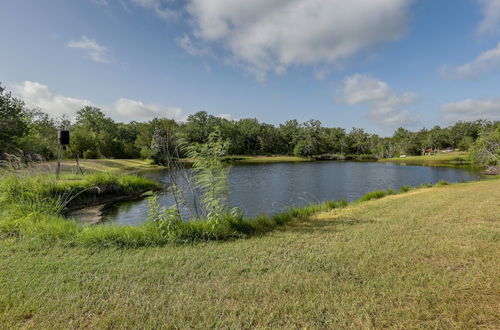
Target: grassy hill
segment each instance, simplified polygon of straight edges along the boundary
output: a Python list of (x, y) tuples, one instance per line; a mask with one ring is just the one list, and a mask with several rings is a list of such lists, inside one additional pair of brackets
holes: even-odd
[(0, 239), (0, 323), (2, 327), (51, 328), (83, 327), (96, 328), (126, 327), (131, 328), (187, 327), (194, 328), (220, 327), (245, 328), (251, 327), (378, 328), (383, 327), (500, 328), (500, 183), (499, 179), (419, 190), (355, 205), (318, 215), (306, 221), (286, 226), (267, 235), (225, 242), (214, 242), (156, 248), (124, 249), (92, 249), (61, 246), (42, 248), (29, 242), (17, 242), (15, 237)]

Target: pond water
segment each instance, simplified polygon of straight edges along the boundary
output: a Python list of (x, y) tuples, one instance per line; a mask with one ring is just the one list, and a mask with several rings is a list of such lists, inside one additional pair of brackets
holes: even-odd
[[(449, 182), (461, 182), (474, 180), (479, 178), (479, 173), (469, 168), (447, 167), (412, 166), (391, 163), (323, 161), (319, 162), (258, 164), (252, 165), (239, 165), (231, 167), (229, 174), (229, 184), (230, 192), (228, 198), (230, 206), (240, 208), (246, 217), (254, 216), (260, 213), (272, 214), (282, 211), (291, 206), (303, 206), (308, 204), (344, 198), (349, 201), (356, 199), (370, 191), (390, 188), (396, 191), (403, 186), (417, 186), (423, 183), (435, 183), (441, 180), (445, 180)], [(106, 222), (121, 224), (138, 224), (145, 221), (148, 211), (148, 202), (144, 200), (134, 200), (115, 204), (106, 208), (102, 220)], [(144, 172), (144, 176), (162, 183), (168, 183), (168, 174), (167, 170)], [(166, 193), (159, 196), (159, 202), (163, 205), (170, 205), (174, 203), (172, 196)]]

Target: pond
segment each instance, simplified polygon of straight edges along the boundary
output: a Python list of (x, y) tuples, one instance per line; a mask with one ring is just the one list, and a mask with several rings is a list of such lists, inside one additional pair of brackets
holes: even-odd
[[(390, 188), (397, 192), (402, 186), (417, 186), (423, 183), (435, 183), (441, 180), (445, 180), (449, 182), (464, 182), (479, 179), (479, 173), (469, 168), (447, 167), (412, 166), (391, 163), (363, 162), (322, 161), (318, 162), (257, 164), (253, 165), (237, 165), (230, 168), (229, 175), (229, 184), (230, 192), (228, 198), (230, 206), (240, 208), (246, 217), (251, 217), (261, 213), (272, 214), (282, 211), (291, 206), (303, 206), (308, 204), (344, 198), (349, 201), (356, 199), (368, 192), (375, 190), (385, 190)], [(148, 200), (137, 200), (118, 203), (107, 207), (101, 221), (123, 225), (138, 224), (146, 220), (148, 212)], [(144, 172), (144, 176), (162, 183), (168, 183), (168, 174), (167, 170)], [(174, 203), (172, 196), (166, 193), (159, 196), (159, 202), (163, 205), (170, 205)]]

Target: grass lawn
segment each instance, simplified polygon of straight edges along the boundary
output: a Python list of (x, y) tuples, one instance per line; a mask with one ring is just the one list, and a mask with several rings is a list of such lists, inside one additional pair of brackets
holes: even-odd
[[(151, 160), (133, 159), (82, 159), (79, 160), (81, 168), (87, 173), (98, 173), (102, 172), (109, 173), (127, 173), (150, 169), (158, 168), (157, 165), (152, 164)], [(31, 172), (55, 173), (56, 162), (54, 161), (40, 163), (30, 170)], [(77, 174), (78, 172), (75, 160), (63, 160), (61, 163), (61, 174)]]
[[(158, 169), (163, 167), (152, 164), (152, 160), (132, 159), (80, 159), (80, 165), (86, 173), (102, 172), (109, 173), (128, 173), (151, 169)], [(307, 158), (291, 156), (228, 156), (227, 160), (237, 164), (250, 164), (261, 163), (284, 162), (302, 162), (311, 161)], [(63, 160), (61, 163), (61, 174), (78, 174), (75, 160)], [(55, 173), (56, 161), (44, 162), (29, 170), (45, 173)], [(191, 160), (185, 159), (184, 162), (189, 164)]]
[(403, 158), (396, 157), (394, 158), (380, 159), (379, 162), (398, 162), (416, 164), (424, 164), (429, 165), (441, 163), (448, 164), (470, 164), (467, 152), (452, 152), (448, 153), (442, 152), (435, 155), (415, 156), (410, 156)]
[(214, 242), (156, 248), (122, 249), (94, 249), (63, 246), (41, 247), (37, 243), (6, 238), (0, 242), (0, 328), (112, 328), (116, 327), (139, 328), (202, 328), (217, 327), (236, 328), (267, 327), (358, 328), (500, 328), (500, 179), (418, 190), (355, 205), (318, 215), (304, 222), (288, 225), (266, 235), (226, 242)]

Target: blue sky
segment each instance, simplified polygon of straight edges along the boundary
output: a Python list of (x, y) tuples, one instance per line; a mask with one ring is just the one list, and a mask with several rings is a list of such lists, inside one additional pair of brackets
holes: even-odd
[(66, 115), (72, 118), (78, 109), (87, 104), (100, 107), (110, 116), (120, 121), (145, 120), (160, 116), (183, 120), (188, 115), (200, 110), (234, 119), (250, 117), (276, 124), (295, 118), (300, 120), (319, 119), (325, 126), (362, 127), (371, 132), (387, 134), (399, 126), (415, 129), (481, 118), (500, 121), (500, 0), (313, 0), (73, 0), (4, 0), (0, 13), (0, 82), (32, 106), (36, 106), (55, 116)]

